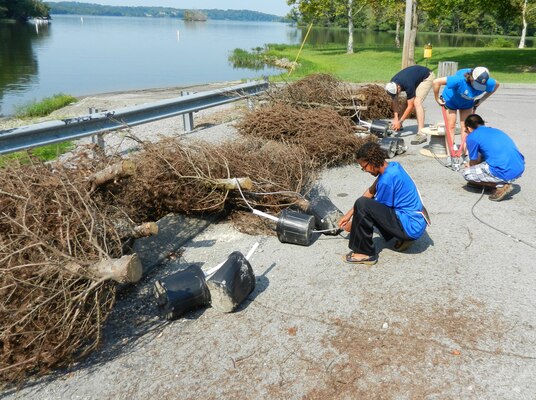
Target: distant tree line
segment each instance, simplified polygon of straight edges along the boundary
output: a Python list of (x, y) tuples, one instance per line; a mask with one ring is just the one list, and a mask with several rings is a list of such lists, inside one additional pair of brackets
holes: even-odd
[(48, 5), (39, 0), (0, 0), (0, 19), (13, 19), (21, 21), (25, 21), (30, 18), (37, 17), (48, 18), (50, 9)]
[(91, 15), (106, 16), (145, 17), (161, 18), (168, 17), (185, 19), (185, 13), (192, 12), (204, 15), (209, 19), (220, 20), (255, 21), (274, 22), (280, 22), (284, 20), (282, 17), (248, 10), (228, 10), (210, 9), (188, 10), (165, 7), (133, 7), (111, 6), (73, 2), (54, 2), (49, 4), (51, 14)]
[[(536, 19), (536, 0), (413, 0), (419, 31), (446, 33), (457, 33), (503, 35), (520, 36), (523, 27), (528, 28), (527, 34), (531, 35), (535, 33), (534, 23)], [(348, 27), (348, 9), (351, 4), (353, 27), (359, 29), (369, 29), (381, 31), (394, 30), (404, 25), (405, 5), (407, 0), (287, 0), (288, 5), (292, 6), (289, 18), (298, 23), (308, 24), (313, 21), (316, 26), (337, 27)]]

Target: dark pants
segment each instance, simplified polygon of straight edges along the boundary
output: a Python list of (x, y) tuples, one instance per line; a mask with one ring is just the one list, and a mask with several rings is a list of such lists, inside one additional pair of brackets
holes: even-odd
[(359, 253), (371, 256), (376, 255), (375, 248), (373, 242), (373, 227), (376, 226), (385, 240), (388, 241), (395, 237), (401, 240), (413, 240), (405, 232), (393, 208), (388, 207), (383, 204), (371, 199), (364, 197), (360, 197), (355, 202), (349, 241), (349, 248), (355, 253)]

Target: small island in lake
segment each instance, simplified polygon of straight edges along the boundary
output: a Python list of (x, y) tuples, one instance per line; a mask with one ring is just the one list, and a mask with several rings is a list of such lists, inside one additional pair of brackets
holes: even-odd
[(207, 20), (207, 16), (203, 13), (199, 11), (185, 10), (183, 16), (184, 21), (205, 21)]

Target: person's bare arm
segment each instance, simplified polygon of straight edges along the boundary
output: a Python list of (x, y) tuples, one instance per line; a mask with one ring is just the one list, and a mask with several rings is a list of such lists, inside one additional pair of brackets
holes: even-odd
[(401, 126), (403, 122), (407, 119), (413, 110), (414, 108), (415, 98), (413, 98), (408, 100), (407, 101), (407, 106), (403, 114), (400, 118), (399, 120), (400, 126)]
[(437, 78), (433, 81), (432, 88), (433, 86), (434, 97), (436, 101), (440, 106), (444, 106), (445, 102), (441, 100), (439, 96), (440, 87), (446, 85), (447, 81), (447, 77), (443, 77), (441, 78)]
[(491, 92), (486, 92), (481, 98), (476, 101), (475, 102), (475, 108), (482, 104), (484, 101), (494, 93), (496, 92), (500, 85), (498, 81), (496, 81), (495, 87), (493, 91)]
[(370, 187), (363, 193), (363, 197), (372, 198), (375, 196), (376, 192), (376, 190), (377, 182), (379, 178), (376, 178), (376, 179)]
[[(342, 229), (348, 232), (350, 231), (351, 224), (351, 220), (353, 216), (354, 210), (353, 206), (339, 221), (338, 226)], [(378, 177), (369, 188), (365, 189), (367, 190), (363, 193), (363, 197), (372, 198), (373, 198), (376, 192), (376, 186), (378, 179)]]

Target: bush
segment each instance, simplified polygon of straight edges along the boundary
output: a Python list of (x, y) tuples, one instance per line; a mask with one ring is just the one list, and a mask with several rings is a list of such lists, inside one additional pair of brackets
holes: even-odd
[(488, 43), (487, 43), (486, 47), (503, 48), (511, 48), (515, 47), (514, 43), (511, 41), (501, 37), (499, 37), (492, 40)]
[(50, 113), (67, 105), (77, 101), (75, 97), (61, 93), (60, 93), (52, 96), (53, 97), (48, 97), (39, 102), (33, 102), (20, 107), (15, 111), (15, 116), (19, 118), (26, 118), (41, 117), (49, 115)]

